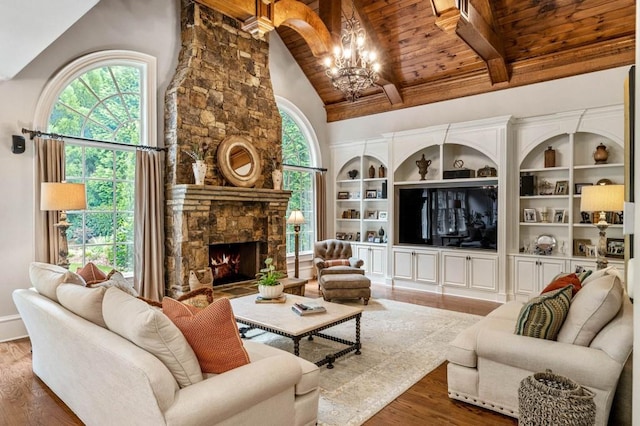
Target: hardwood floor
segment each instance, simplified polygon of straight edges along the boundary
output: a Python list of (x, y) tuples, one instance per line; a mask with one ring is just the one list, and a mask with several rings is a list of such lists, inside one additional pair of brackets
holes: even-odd
[[(20, 426), (25, 425), (80, 425), (84, 424), (48, 388), (45, 384), (32, 373), (30, 347), (28, 338), (15, 341), (0, 343), (0, 425)], [(516, 420), (478, 407), (449, 399), (447, 395), (446, 364), (442, 364), (364, 424), (368, 426), (387, 425), (467, 425), (471, 426), (484, 425), (517, 425)], [(395, 290), (382, 286), (372, 285), (372, 294), (373, 298), (382, 298), (480, 315), (485, 315), (500, 304), (495, 303), (405, 290)], [(317, 284), (311, 281), (305, 288), (307, 297), (318, 297)]]

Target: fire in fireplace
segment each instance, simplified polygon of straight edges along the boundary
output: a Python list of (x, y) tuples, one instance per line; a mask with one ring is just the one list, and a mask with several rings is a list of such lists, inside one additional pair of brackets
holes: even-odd
[(212, 270), (214, 279), (213, 284), (216, 286), (253, 280), (255, 279), (255, 275), (258, 271), (259, 257), (259, 242), (252, 242), (223, 244), (214, 244), (209, 246), (209, 254), (210, 266)]

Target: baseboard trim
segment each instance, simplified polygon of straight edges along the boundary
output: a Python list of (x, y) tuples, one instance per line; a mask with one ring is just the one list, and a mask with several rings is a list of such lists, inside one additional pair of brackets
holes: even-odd
[(0, 342), (14, 340), (28, 336), (28, 334), (20, 316), (16, 314), (17, 315), (12, 315), (0, 317)]

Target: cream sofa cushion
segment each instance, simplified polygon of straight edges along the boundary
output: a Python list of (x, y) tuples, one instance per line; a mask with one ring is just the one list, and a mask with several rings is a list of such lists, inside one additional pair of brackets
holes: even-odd
[(115, 287), (111, 287), (106, 290), (102, 307), (104, 319), (108, 329), (116, 333), (159, 358), (171, 372), (180, 386), (184, 387), (204, 380), (195, 354), (180, 331), (167, 316), (157, 309)]
[(573, 299), (566, 319), (558, 334), (557, 341), (583, 346), (588, 346), (594, 338), (606, 324), (614, 318), (620, 309), (622, 303), (623, 291), (620, 281), (616, 275), (602, 274), (594, 280), (589, 280)]
[(81, 286), (74, 284), (63, 283), (57, 288), (56, 293), (60, 304), (77, 315), (93, 323), (105, 328), (107, 327), (102, 314), (102, 304), (106, 288), (102, 287), (93, 288)]
[(59, 302), (56, 292), (57, 287), (63, 283), (70, 283), (84, 286), (85, 282), (79, 275), (69, 271), (63, 267), (51, 264), (39, 262), (31, 262), (29, 269), (29, 274), (31, 282), (38, 292), (52, 300)]

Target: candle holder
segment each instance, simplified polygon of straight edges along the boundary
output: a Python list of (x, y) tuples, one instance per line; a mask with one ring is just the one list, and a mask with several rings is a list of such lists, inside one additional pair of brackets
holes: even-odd
[(549, 216), (549, 212), (545, 209), (540, 210), (541, 222), (543, 223), (547, 223), (549, 222), (548, 218)]

